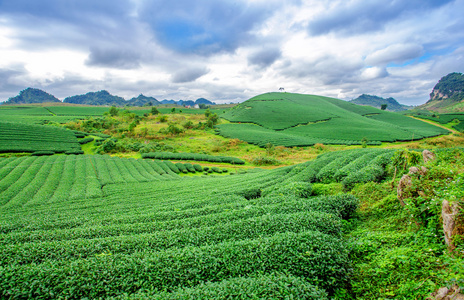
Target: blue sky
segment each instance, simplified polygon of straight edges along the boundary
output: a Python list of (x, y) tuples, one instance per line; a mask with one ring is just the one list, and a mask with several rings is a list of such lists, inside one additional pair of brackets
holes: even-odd
[(4, 101), (28, 87), (40, 88), (60, 98), (105, 89), (111, 93), (128, 99), (141, 93), (161, 99), (195, 99), (203, 97), (219, 103), (243, 101), (255, 95), (284, 88), (289, 92), (314, 94), (350, 100), (364, 93), (393, 98), (404, 104), (417, 105), (426, 102), (433, 87), (440, 78), (451, 72), (464, 72), (464, 0), (411, 0), (407, 1), (355, 0), (291, 0), (287, 1), (267, 0), (198, 0), (194, 1), (92, 0), (69, 1), (65, 0), (0, 0), (0, 101)]

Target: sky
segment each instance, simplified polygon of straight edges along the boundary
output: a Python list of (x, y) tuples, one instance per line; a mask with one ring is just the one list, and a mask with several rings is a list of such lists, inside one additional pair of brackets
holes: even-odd
[(259, 94), (278, 91), (282, 87), (287, 92), (319, 95), (349, 100), (365, 94), (396, 98), (401, 104), (420, 105), (427, 101), (434, 86), (440, 78), (452, 72), (464, 72), (464, 0), (181, 0), (162, 1), (158, 0), (0, 0), (0, 101), (4, 101), (28, 87), (40, 88), (62, 100), (66, 97), (103, 90), (128, 99), (142, 94), (159, 99), (192, 100), (202, 97), (217, 103), (241, 102)]

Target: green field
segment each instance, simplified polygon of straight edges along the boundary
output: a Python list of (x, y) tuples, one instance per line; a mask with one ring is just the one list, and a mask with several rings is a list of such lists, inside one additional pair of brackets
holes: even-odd
[(284, 93), (269, 93), (254, 97), (230, 110), (221, 116), (235, 124), (223, 124), (217, 126), (218, 134), (231, 138), (238, 138), (248, 142), (263, 145), (267, 143), (286, 146), (297, 146), (312, 145), (316, 143), (333, 144), (361, 144), (363, 139), (375, 143), (414, 140), (450, 133), (447, 130), (391, 112), (382, 111), (371, 107), (357, 105), (341, 100), (319, 96)]

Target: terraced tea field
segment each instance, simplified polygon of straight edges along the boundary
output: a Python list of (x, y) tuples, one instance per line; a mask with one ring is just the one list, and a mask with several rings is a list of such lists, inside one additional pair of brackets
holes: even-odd
[(0, 121), (0, 152), (26, 152), (49, 151), (58, 153), (80, 151), (81, 148), (75, 135), (72, 131), (57, 127), (36, 125), (30, 124), (5, 122)]
[(361, 144), (364, 139), (373, 143), (415, 140), (450, 133), (447, 130), (401, 115), (376, 109), (372, 107), (361, 106), (337, 99), (319, 96), (284, 93), (268, 93), (251, 98), (230, 110), (221, 116), (234, 124), (217, 125), (218, 134), (231, 138), (238, 138), (251, 143), (262, 145), (269, 143), (285, 146), (305, 146), (317, 143), (332, 144)]
[[(171, 170), (169, 164), (159, 161), (127, 159), (95, 155), (0, 158), (0, 284), (1, 298), (66, 298), (71, 299), (116, 297), (184, 298), (191, 294), (198, 298), (224, 294), (267, 295), (274, 298), (284, 297), (325, 299), (346, 285), (350, 275), (349, 250), (341, 238), (342, 222), (351, 218), (356, 210), (357, 199), (350, 195), (314, 196), (309, 181), (343, 181), (351, 176), (350, 169), (366, 174), (370, 165), (381, 169), (392, 154), (389, 150), (362, 150), (330, 153), (305, 164), (239, 175), (196, 177), (181, 177)], [(362, 182), (363, 178), (357, 177), (349, 182)], [(383, 174), (376, 174), (372, 177), (379, 180)]]

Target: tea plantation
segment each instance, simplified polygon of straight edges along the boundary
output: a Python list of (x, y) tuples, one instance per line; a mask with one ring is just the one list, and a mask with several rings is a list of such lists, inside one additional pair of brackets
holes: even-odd
[(58, 153), (80, 151), (81, 148), (75, 135), (72, 131), (57, 127), (7, 122), (0, 121), (0, 152), (27, 152), (46, 151)]
[[(383, 174), (379, 170), (394, 153), (389, 150), (361, 150), (330, 153), (308, 163), (273, 170), (223, 176), (181, 177), (172, 171), (168, 164), (160, 161), (127, 159), (96, 155), (43, 156), (0, 159), (0, 289), (2, 298), (65, 298), (70, 299), (93, 298), (152, 298), (156, 299), (194, 297), (214, 298), (218, 295), (242, 295), (246, 298), (260, 297), (324, 299), (346, 288), (350, 277), (349, 249), (342, 239), (342, 223), (354, 216), (358, 200), (352, 195), (323, 196), (314, 194), (310, 181), (351, 183), (381, 179)], [(363, 175), (352, 176), (350, 170), (360, 171)]]
[(269, 143), (285, 146), (299, 146), (312, 145), (316, 143), (333, 144), (361, 144), (363, 139), (373, 143), (415, 140), (449, 133), (449, 131), (405, 116), (368, 107), (361, 106), (337, 99), (319, 96), (285, 93), (268, 93), (251, 98), (230, 110), (221, 116), (234, 124), (217, 125), (218, 134), (231, 138), (238, 138), (251, 143), (262, 145)]

